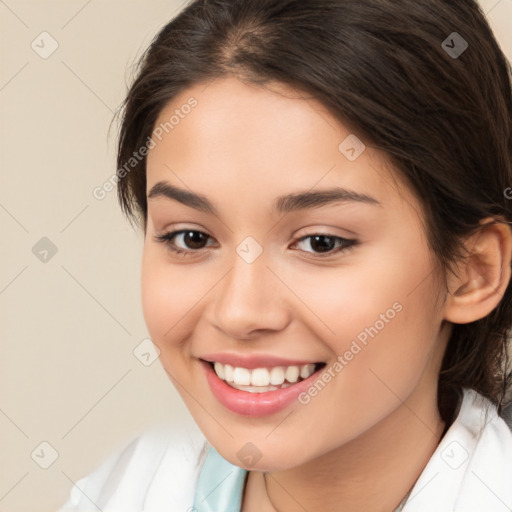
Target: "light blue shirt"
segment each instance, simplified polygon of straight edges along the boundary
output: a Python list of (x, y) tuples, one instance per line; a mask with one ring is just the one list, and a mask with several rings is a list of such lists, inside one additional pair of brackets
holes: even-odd
[(210, 447), (199, 476), (196, 488), (193, 512), (240, 512), (242, 502), (243, 492), (248, 471), (241, 468), (230, 463), (220, 456), (214, 448)]

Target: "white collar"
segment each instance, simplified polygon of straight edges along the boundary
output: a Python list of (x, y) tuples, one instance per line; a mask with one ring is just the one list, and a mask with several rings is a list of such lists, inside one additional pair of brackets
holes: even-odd
[[(512, 508), (512, 433), (503, 419), (498, 416), (495, 406), (475, 391), (464, 390), (462, 403), (457, 417), (446, 433), (414, 486), (402, 512), (509, 512)], [(178, 425), (161, 424), (145, 432), (125, 448), (114, 453), (93, 472), (80, 480), (72, 490), (70, 500), (59, 512), (91, 510), (91, 501), (104, 512), (163, 512), (192, 510), (196, 484), (210, 445), (193, 420), (189, 417)]]
[(503, 419), (499, 417), (495, 406), (485, 398), (472, 390), (464, 389), (462, 403), (457, 417), (444, 436), (416, 483), (404, 507), (402, 512), (501, 512), (510, 511), (512, 507), (512, 433)]

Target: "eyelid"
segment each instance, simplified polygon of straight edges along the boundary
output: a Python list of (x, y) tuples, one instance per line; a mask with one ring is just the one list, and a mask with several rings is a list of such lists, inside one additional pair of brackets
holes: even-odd
[[(357, 238), (360, 236), (357, 232), (343, 227), (333, 225), (318, 223), (306, 226), (296, 231), (298, 238), (304, 236), (302, 233), (311, 236), (317, 234), (334, 237), (345, 238), (343, 239)], [(345, 234), (339, 234), (340, 232)]]

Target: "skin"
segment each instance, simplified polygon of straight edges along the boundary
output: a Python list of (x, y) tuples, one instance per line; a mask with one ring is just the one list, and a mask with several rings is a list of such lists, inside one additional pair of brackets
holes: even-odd
[[(236, 454), (248, 441), (256, 445), (262, 456), (250, 469), (244, 494), (242, 512), (365, 510), (388, 512), (398, 505), (420, 474), (435, 449), (445, 427), (437, 408), (437, 379), (450, 331), (450, 316), (466, 312), (463, 322), (493, 308), (503, 287), (495, 282), (496, 272), (490, 270), (487, 279), (493, 287), (483, 308), (480, 273), (468, 278), (462, 267), (460, 281), (449, 282), (455, 288), (469, 281), (463, 296), (449, 300), (423, 230), (421, 205), (390, 166), (385, 155), (369, 145), (355, 161), (349, 161), (337, 147), (351, 132), (318, 102), (278, 84), (265, 88), (243, 83), (235, 77), (222, 77), (207, 86), (198, 83), (175, 98), (161, 113), (156, 124), (165, 121), (193, 95), (198, 105), (149, 151), (147, 163), (147, 193), (160, 180), (207, 197), (217, 207), (218, 215), (199, 211), (164, 196), (149, 198), (142, 266), (142, 304), (147, 327), (160, 352), (161, 362), (206, 438), (228, 462), (245, 467)], [(403, 308), (307, 405), (296, 402), (278, 413), (258, 418), (243, 417), (224, 408), (211, 392), (197, 358), (212, 352), (267, 354), (333, 364), (364, 328), (374, 324), (396, 302)], [(335, 187), (343, 187), (375, 198), (380, 204), (341, 202), (284, 214), (272, 213), (271, 206), (279, 195)], [(194, 230), (210, 235), (201, 250), (192, 248), (182, 236), (174, 237), (175, 245), (192, 253), (190, 257), (175, 254), (154, 236), (181, 229)], [(349, 249), (323, 257), (311, 238), (297, 242), (300, 237), (319, 233), (359, 241)], [(498, 229), (485, 247), (500, 247), (500, 261), (487, 261), (491, 270), (510, 257), (510, 234)], [(250, 265), (236, 253), (237, 246), (250, 235), (264, 250)], [(468, 300), (472, 284), (480, 286), (479, 296)], [(476, 302), (481, 310), (467, 313)], [(501, 272), (500, 283), (511, 276)]]

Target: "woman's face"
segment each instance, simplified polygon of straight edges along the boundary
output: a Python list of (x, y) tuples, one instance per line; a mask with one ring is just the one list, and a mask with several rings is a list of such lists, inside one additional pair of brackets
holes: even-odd
[[(422, 227), (420, 204), (405, 186), (400, 185), (382, 153), (357, 139), (318, 103), (281, 86), (278, 91), (245, 84), (230, 76), (190, 88), (160, 112), (147, 162), (148, 218), (142, 265), (143, 310), (149, 333), (160, 351), (161, 361), (200, 428), (219, 453), (234, 464), (264, 471), (291, 468), (339, 448), (384, 424), (391, 425), (405, 402), (420, 420), (424, 401), (435, 401), (436, 384), (445, 342), (435, 267)], [(172, 237), (156, 238), (184, 229)], [(186, 253), (173, 253), (172, 246)]]

